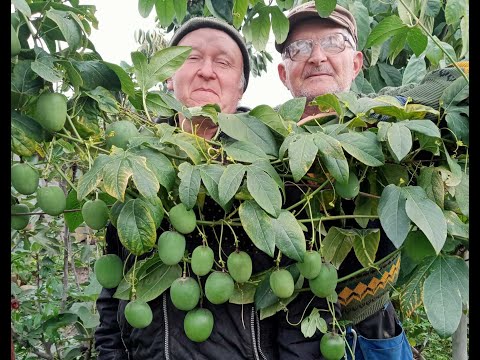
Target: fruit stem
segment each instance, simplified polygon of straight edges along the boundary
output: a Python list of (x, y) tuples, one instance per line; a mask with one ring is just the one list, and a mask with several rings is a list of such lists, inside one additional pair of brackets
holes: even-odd
[[(326, 180), (308, 196), (312, 197), (326, 186), (329, 184), (329, 180)], [(309, 198), (305, 197), (304, 198), (287, 208), (285, 210), (289, 211), (293, 209), (307, 201), (308, 199)], [(308, 219), (307, 221), (309, 221)]]
[(279, 251), (277, 257), (275, 261), (276, 265), (277, 270), (279, 268), (280, 260), (281, 262), (282, 253), (283, 252)]
[(62, 169), (57, 165), (59, 164), (53, 163), (54, 168), (56, 169), (59, 174), (70, 186), (74, 191), (77, 191), (75, 186), (65, 174)]

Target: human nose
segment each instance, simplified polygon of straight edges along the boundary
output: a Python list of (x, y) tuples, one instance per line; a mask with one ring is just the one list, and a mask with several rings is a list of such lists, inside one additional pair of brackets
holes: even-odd
[(202, 61), (198, 70), (198, 75), (204, 78), (214, 78), (215, 76), (215, 72), (213, 67), (213, 63), (211, 60), (205, 59), (207, 60)]
[(308, 62), (313, 63), (318, 63), (326, 61), (327, 59), (326, 53), (324, 51), (318, 43), (313, 43), (312, 45), (312, 49), (310, 55), (308, 59)]

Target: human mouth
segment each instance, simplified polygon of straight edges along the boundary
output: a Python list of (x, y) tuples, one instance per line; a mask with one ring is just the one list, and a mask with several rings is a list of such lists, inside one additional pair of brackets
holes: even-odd
[(218, 94), (213, 90), (208, 88), (198, 88), (193, 91), (196, 91), (207, 92), (212, 93), (216, 95)]

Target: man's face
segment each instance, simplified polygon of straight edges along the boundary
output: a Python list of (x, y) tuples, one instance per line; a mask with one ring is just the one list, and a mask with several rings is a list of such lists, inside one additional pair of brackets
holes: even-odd
[(189, 32), (177, 45), (191, 46), (192, 50), (188, 58), (167, 83), (168, 89), (173, 90), (176, 98), (186, 106), (191, 107), (214, 103), (218, 104), (224, 113), (234, 113), (243, 93), (243, 82), (241, 81), (243, 73), (243, 60), (241, 52), (238, 46), (232, 38), (222, 31), (209, 28), (204, 28)]
[[(361, 69), (363, 58), (362, 53), (353, 49), (349, 42), (345, 42), (345, 50), (337, 54), (330, 54), (322, 50), (319, 44), (315, 44), (312, 49), (311, 55), (306, 59), (298, 61), (294, 61), (287, 57), (278, 66), (278, 70), (280, 78), (284, 84), (290, 91), (294, 97), (306, 97), (309, 102), (318, 96), (329, 93), (335, 93), (349, 90), (353, 81)], [(297, 40), (312, 40), (316, 41), (334, 33), (348, 34), (346, 29), (329, 21), (325, 21), (320, 19), (308, 19), (296, 25), (287, 40), (286, 46)]]

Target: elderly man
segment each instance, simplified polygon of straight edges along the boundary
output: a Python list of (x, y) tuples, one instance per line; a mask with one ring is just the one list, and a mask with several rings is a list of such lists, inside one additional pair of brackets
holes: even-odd
[[(315, 3), (311, 1), (294, 8), (287, 16), (290, 24), (289, 33), (285, 42), (276, 45), (276, 49), (281, 53), (283, 61), (278, 65), (278, 73), (281, 80), (294, 97), (306, 97), (307, 103), (302, 118), (297, 124), (301, 125), (321, 115), (317, 107), (308, 105), (315, 97), (329, 93), (349, 91), (352, 83), (360, 71), (363, 63), (363, 53), (356, 50), (357, 38), (357, 29), (355, 19), (348, 10), (338, 5), (328, 18), (320, 17), (315, 7)], [(397, 256), (385, 263), (379, 271), (370, 271), (338, 285), (337, 290), (343, 319), (350, 320), (353, 325), (348, 328), (348, 341), (356, 346), (355, 360), (365, 359), (372, 360), (379, 358), (401, 360), (413, 358), (412, 352), (389, 297), (389, 289), (397, 279), (401, 259)], [(404, 103), (409, 96), (414, 102), (436, 107), (442, 92), (459, 74), (456, 69), (452, 68), (447, 70), (430, 73), (421, 84), (385, 89), (382, 93), (395, 96)], [(352, 251), (340, 266), (339, 277), (350, 274), (362, 267)], [(380, 260), (395, 250), (394, 245), (383, 233), (376, 260)], [(383, 278), (391, 279), (385, 284), (372, 289), (358, 284), (369, 284), (373, 277)], [(358, 336), (358, 341), (353, 340), (355, 332)], [(363, 294), (357, 292), (363, 289)]]

